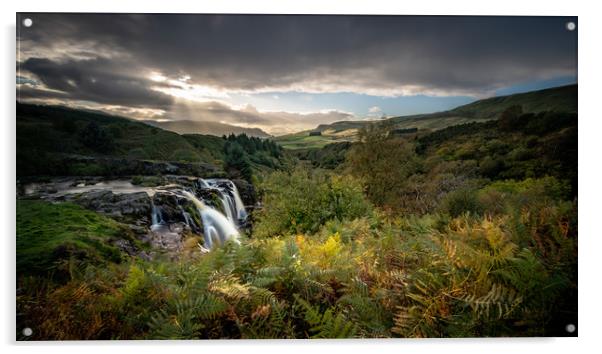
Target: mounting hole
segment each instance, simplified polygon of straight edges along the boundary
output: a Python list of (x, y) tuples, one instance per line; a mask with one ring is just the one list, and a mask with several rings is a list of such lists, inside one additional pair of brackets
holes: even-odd
[(32, 329), (28, 327), (27, 327), (22, 330), (23, 335), (28, 337), (32, 335), (33, 333)]
[(22, 22), (25, 27), (31, 27), (33, 23), (33, 20), (29, 18), (25, 18)]
[(573, 22), (571, 21), (566, 23), (566, 29), (570, 31), (574, 31), (576, 28), (576, 24)]
[(573, 324), (568, 324), (567, 326), (566, 324), (565, 330), (569, 333), (574, 333), (576, 329), (576, 326)]

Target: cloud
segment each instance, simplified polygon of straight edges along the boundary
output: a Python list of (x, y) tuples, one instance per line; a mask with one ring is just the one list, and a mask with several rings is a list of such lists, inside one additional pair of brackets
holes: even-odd
[(381, 108), (377, 106), (372, 106), (374, 107), (370, 107), (368, 111), (370, 112), (368, 113), (377, 113), (381, 112)]
[(174, 79), (188, 75), (188, 83), (235, 91), (266, 92), (299, 91), (304, 92), (351, 92), (385, 96), (425, 94), (434, 95), (485, 95), (496, 89), (521, 82), (576, 74), (576, 32), (566, 31), (565, 24), (570, 17), (432, 17), (360, 16), (186, 15), (67, 14), (29, 14), (36, 25), (20, 34), (19, 40), (25, 57), (34, 57), (40, 52), (46, 57), (87, 58), (100, 56), (130, 62), (142, 69), (157, 69), (161, 74)]
[[(97, 109), (138, 118), (213, 120), (236, 125), (261, 128), (273, 134), (282, 134), (340, 120), (356, 119), (352, 114), (339, 109), (317, 110), (310, 112), (268, 112), (249, 105), (235, 106), (229, 100), (234, 94), (242, 97), (258, 93), (268, 93), (274, 101), (284, 97), (285, 92), (316, 93), (346, 92), (379, 96), (425, 95), (440, 96), (470, 95), (474, 97), (490, 95), (497, 89), (523, 82), (563, 76), (576, 76), (577, 33), (566, 31), (565, 23), (576, 18), (558, 17), (309, 16), (241, 15), (206, 15), (70, 14), (35, 13), (18, 15), (33, 18), (34, 27), (18, 30), (18, 99), (44, 103), (59, 103)], [(370, 107), (369, 115), (379, 115), (380, 107)], [(303, 95), (299, 100), (313, 100), (312, 95)]]
[(37, 84), (32, 87), (19, 87), (19, 98), (63, 98), (69, 100), (77, 100), (123, 106), (167, 109), (173, 101), (173, 97), (153, 89), (156, 84), (150, 80), (136, 75), (136, 67), (102, 58), (79, 60), (68, 60), (59, 62), (44, 58), (29, 58), (20, 65), (20, 69), (34, 75)]

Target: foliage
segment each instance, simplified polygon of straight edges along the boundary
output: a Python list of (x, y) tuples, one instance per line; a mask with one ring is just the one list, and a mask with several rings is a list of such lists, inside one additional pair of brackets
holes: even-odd
[(247, 155), (241, 146), (237, 142), (232, 143), (228, 142), (225, 146), (225, 154), (224, 167), (229, 177), (234, 178), (241, 178), (251, 182), (252, 176), (252, 171), (250, 162)]
[(80, 134), (80, 139), (83, 145), (95, 151), (103, 153), (109, 152), (114, 149), (114, 143), (113, 138), (110, 132), (99, 126), (96, 122), (92, 121), (86, 125), (83, 129)]
[(352, 144), (349, 142), (339, 142), (333, 143), (327, 145), (322, 148), (304, 149), (294, 150), (295, 155), (302, 160), (307, 160), (311, 161), (314, 167), (329, 169), (333, 169), (342, 164), (345, 160), (345, 155)]
[(34, 339), (130, 338), (174, 339), (207, 338), (279, 338), (404, 337), (527, 336), (559, 334), (565, 324), (576, 321), (576, 236), (574, 207), (551, 201), (545, 208), (535, 206), (516, 209), (518, 214), (491, 217), (463, 216), (455, 218), (442, 218), (434, 216), (330, 222), (314, 234), (245, 240), (241, 246), (231, 244), (203, 256), (172, 262), (160, 259), (150, 262), (135, 260), (120, 264), (108, 263), (100, 267), (77, 265), (67, 283), (55, 283), (37, 275), (19, 276), (18, 311), (18, 331), (25, 326), (35, 326)]
[(394, 207), (399, 204), (401, 194), (407, 185), (407, 179), (420, 168), (419, 161), (414, 151), (414, 147), (403, 139), (390, 137), (388, 133), (389, 127), (375, 124), (362, 129), (359, 134), (361, 143), (354, 145), (348, 154), (346, 162), (348, 172), (361, 180), (366, 188), (366, 194), (375, 204), (387, 207)]
[(457, 217), (465, 213), (478, 214), (482, 211), (481, 205), (479, 204), (476, 191), (470, 189), (465, 188), (461, 189), (457, 189), (447, 194), (443, 199), (441, 203), (441, 210), (448, 213), (453, 217)]
[(277, 172), (270, 175), (259, 186), (263, 194), (263, 208), (257, 216), (258, 221), (255, 227), (255, 234), (259, 237), (272, 236), (285, 233), (314, 232), (322, 225), (330, 220), (352, 219), (370, 213), (371, 206), (365, 199), (361, 185), (354, 178), (347, 176), (329, 176), (318, 172), (314, 173), (300, 167), (291, 172)]

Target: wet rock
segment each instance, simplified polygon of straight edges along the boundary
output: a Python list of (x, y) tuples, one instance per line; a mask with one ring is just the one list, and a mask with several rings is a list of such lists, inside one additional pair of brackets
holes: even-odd
[(235, 179), (231, 181), (236, 185), (236, 186), (243, 202), (246, 206), (252, 206), (257, 202), (257, 198), (256, 191), (253, 185), (247, 181), (243, 179)]
[(112, 243), (122, 251), (132, 256), (137, 255), (137, 251), (136, 247), (133, 246), (130, 241), (123, 239), (119, 239), (115, 241)]
[(149, 233), (149, 239), (152, 246), (166, 251), (170, 253), (177, 253), (181, 251), (183, 247), (183, 232), (185, 229), (185, 225), (181, 223), (177, 223), (169, 225), (153, 225)]
[(224, 213), (224, 208), (221, 199), (221, 195), (219, 191), (215, 189), (201, 189), (195, 194), (201, 199), (202, 199), (205, 204)]
[(118, 217), (127, 216), (131, 218), (148, 218), (151, 212), (152, 208), (151, 200), (147, 193), (143, 192), (124, 194), (116, 194), (107, 190), (99, 190), (82, 193), (78, 195), (70, 195), (66, 197), (66, 200), (74, 202), (88, 209)]

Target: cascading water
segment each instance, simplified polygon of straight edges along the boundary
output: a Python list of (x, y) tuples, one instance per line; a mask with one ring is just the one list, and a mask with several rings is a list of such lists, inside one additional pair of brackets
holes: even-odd
[(165, 224), (164, 223), (164, 221), (162, 217), (161, 210), (160, 208), (156, 206), (152, 201), (151, 199), (152, 206), (152, 210), (151, 219), (153, 227), (155, 225)]
[(205, 179), (201, 178), (198, 179), (198, 184), (199, 184), (201, 188), (210, 188), (210, 186)]
[(235, 203), (237, 214), (239, 220), (246, 220), (246, 219), (248, 215), (246, 209), (242, 200), (240, 197), (238, 190), (236, 186), (233, 182), (230, 181), (233, 191)]
[(232, 181), (224, 179), (200, 179), (200, 183), (203, 188), (216, 190), (220, 193), (221, 199), (227, 218), (236, 224), (240, 225), (246, 221), (248, 215), (236, 186)]
[[(25, 187), (26, 195), (39, 194), (48, 199), (57, 198), (84, 201), (90, 198), (101, 198), (96, 204), (100, 211), (115, 214), (126, 214), (139, 217), (138, 210), (144, 210), (145, 201), (150, 201), (151, 244), (177, 253), (182, 249), (183, 231), (188, 229), (195, 233), (204, 230), (205, 248), (209, 249), (223, 244), (229, 240), (240, 244), (238, 227), (244, 227), (248, 215), (235, 184), (228, 179), (197, 179), (172, 176), (169, 184), (152, 187), (135, 185), (127, 180), (85, 181), (62, 180), (48, 183), (31, 184)], [(223, 207), (223, 213), (213, 208), (213, 196), (218, 197)], [(185, 204), (181, 204), (182, 198), (194, 204), (196, 208), (188, 209)], [(136, 223), (142, 225), (147, 222), (147, 218)], [(149, 199), (139, 196), (144, 192)], [(51, 189), (53, 193), (44, 193)], [(100, 193), (105, 191), (110, 194)], [(81, 197), (74, 198), (77, 194)]]
[(186, 224), (189, 228), (193, 229), (194, 222), (193, 222), (191, 217), (189, 213), (185, 211), (181, 205), (180, 204), (179, 208), (183, 216)]
[(232, 241), (239, 243), (239, 233), (234, 224), (218, 211), (206, 205), (193, 194), (185, 190), (181, 192), (185, 197), (194, 203), (200, 215), (203, 224), (204, 232), (205, 247), (211, 249), (217, 245), (222, 245), (227, 241)]

